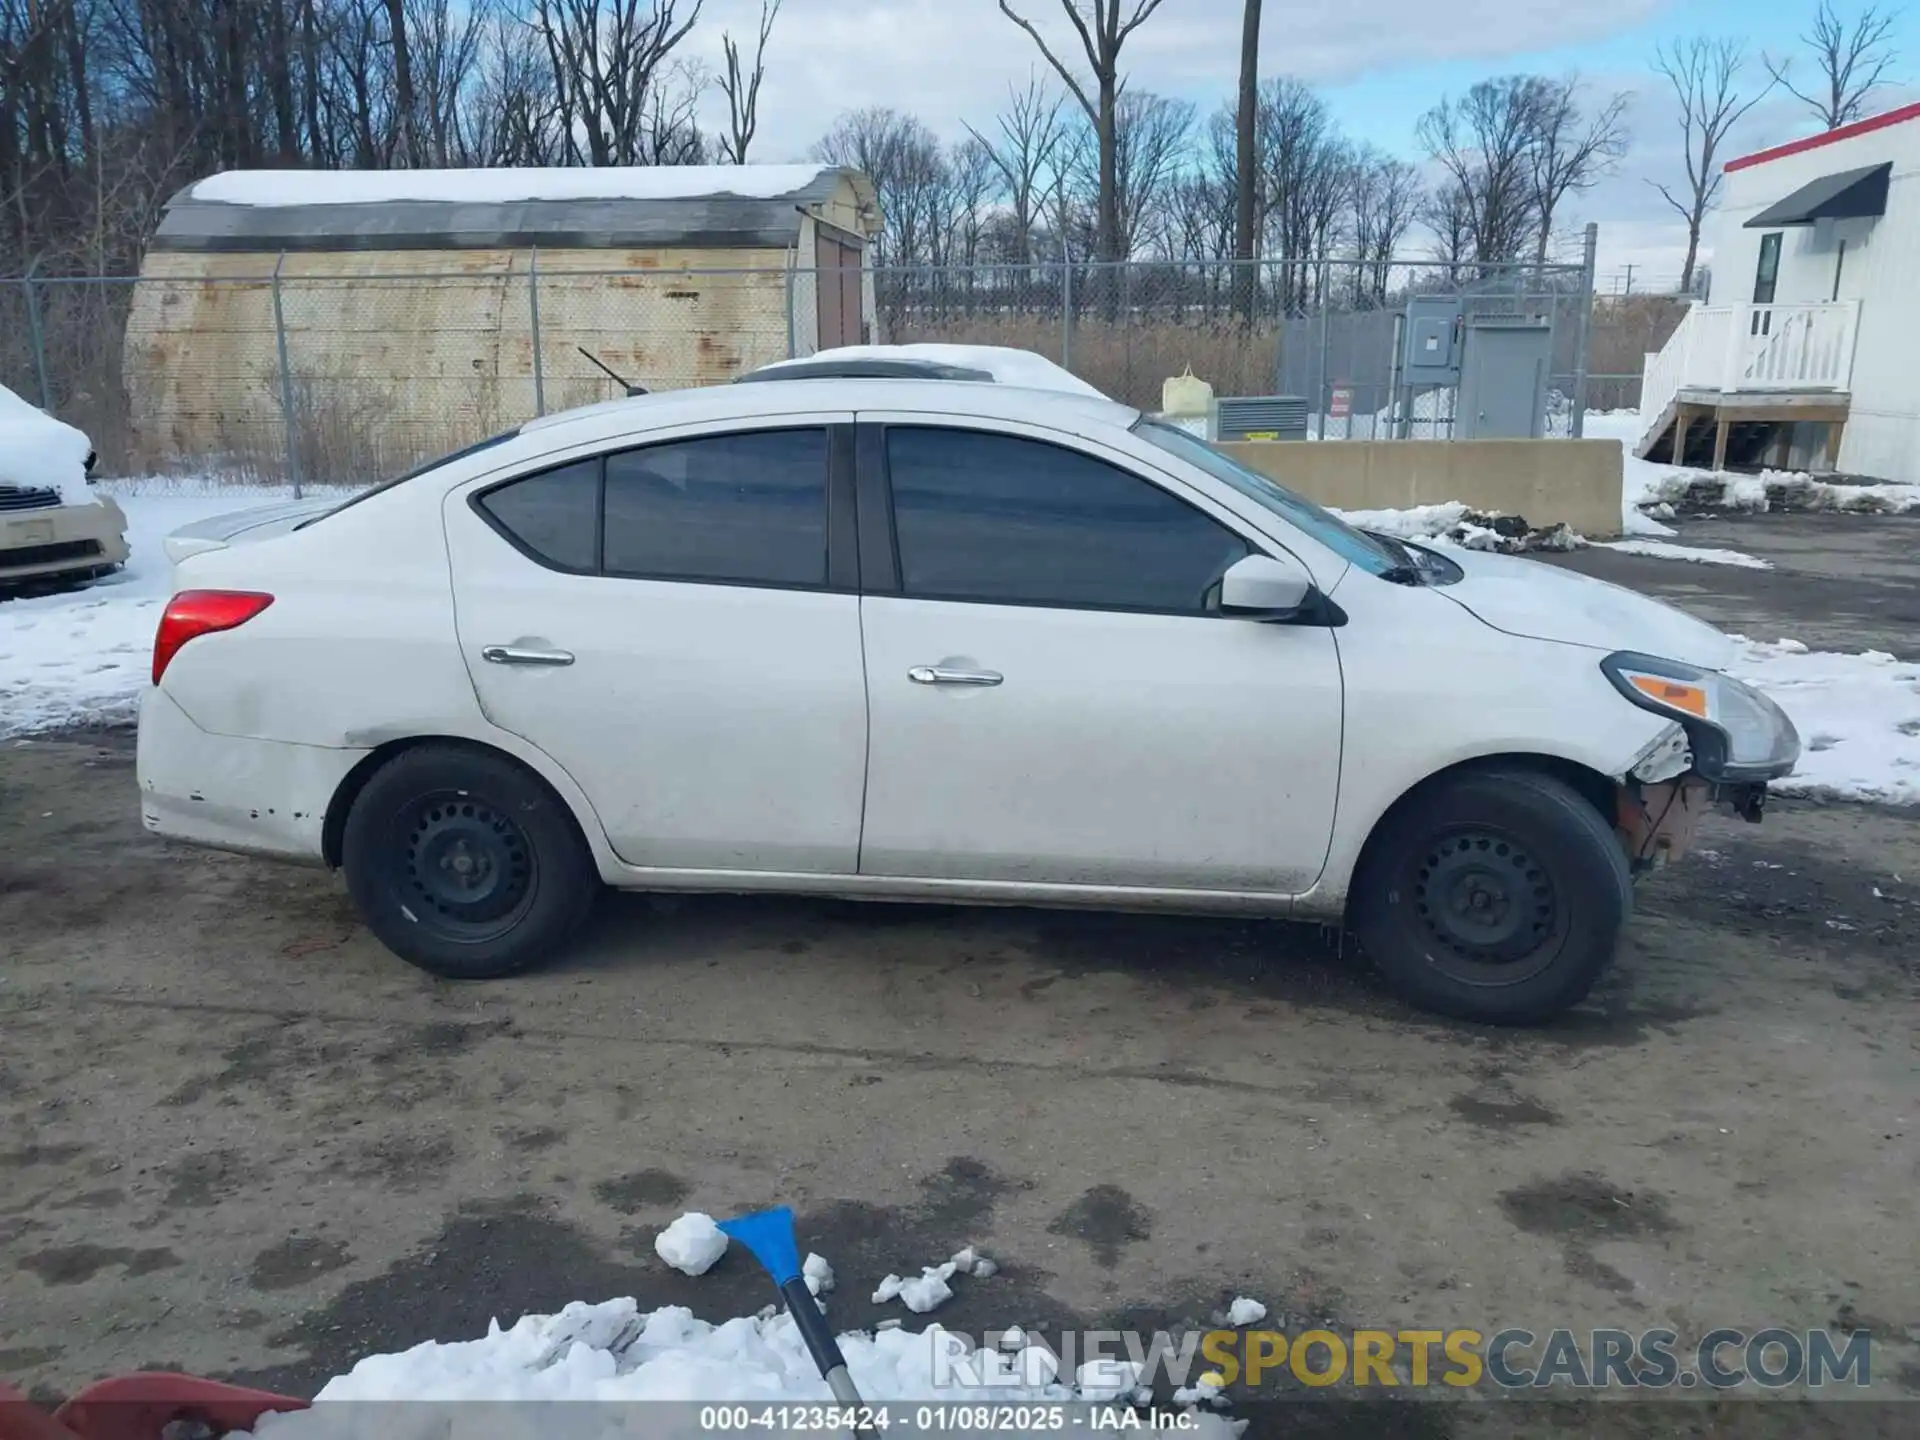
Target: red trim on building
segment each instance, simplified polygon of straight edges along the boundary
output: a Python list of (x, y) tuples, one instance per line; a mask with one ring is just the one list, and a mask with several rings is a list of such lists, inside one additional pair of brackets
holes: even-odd
[(1871, 132), (1920, 117), (1920, 101), (1878, 115), (1869, 117), (1833, 130), (1739, 157), (1727, 162), (1723, 169), (1729, 173), (1763, 163), (1812, 150), (1835, 142)]

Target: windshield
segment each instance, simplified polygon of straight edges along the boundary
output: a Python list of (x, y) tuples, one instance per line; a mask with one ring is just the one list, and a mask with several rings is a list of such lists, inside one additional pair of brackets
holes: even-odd
[(1159, 420), (1144, 418), (1134, 426), (1132, 432), (1168, 453), (1193, 465), (1264, 506), (1345, 559), (1377, 576), (1402, 567), (1406, 562), (1391, 547), (1348, 524), (1338, 516), (1291, 491), (1261, 473), (1235, 461), (1216, 447), (1187, 431)]
[(521, 430), (516, 428), (484, 439), (422, 464), (402, 474), (355, 492), (339, 504), (296, 525), (295, 530), (304, 529), (380, 493), (453, 462), (503, 443), (517, 436)]

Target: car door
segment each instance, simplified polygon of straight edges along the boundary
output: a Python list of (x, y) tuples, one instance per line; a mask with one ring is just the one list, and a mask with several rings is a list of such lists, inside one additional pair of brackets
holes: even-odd
[[(862, 611), (871, 735), (860, 869), (864, 874), (1061, 885), (1299, 893), (1320, 874), (1329, 844), (1340, 765), (1341, 683), (1334, 639), (1327, 627), (1229, 618), (1216, 610), (1218, 577), (1233, 561), (1264, 547), (1194, 492), (1181, 494), (1081, 442), (1025, 427), (991, 429), (862, 414), (860, 444), (863, 556), (870, 557)], [(892, 533), (878, 539), (869, 523), (883, 509)]]
[(852, 874), (856, 866), (866, 745), (866, 718), (853, 537), (850, 415), (784, 419), (765, 428), (682, 434), (595, 454), (450, 495), (446, 515), (460, 643), (487, 719), (540, 748), (570, 774), (590, 799), (619, 858), (639, 867)]

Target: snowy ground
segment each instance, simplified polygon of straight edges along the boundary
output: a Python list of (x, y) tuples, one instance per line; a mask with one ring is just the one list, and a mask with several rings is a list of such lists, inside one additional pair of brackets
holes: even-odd
[(212, 516), (287, 498), (288, 492), (276, 489), (220, 487), (204, 481), (103, 482), (99, 489), (117, 499), (128, 516), (129, 563), (122, 572), (85, 588), (43, 596), (0, 599), (0, 738), (82, 724), (131, 720), (148, 672), (159, 611), (170, 593), (170, 569), (160, 541), (174, 529)]
[[(642, 1314), (631, 1298), (594, 1304), (577, 1302), (552, 1316), (529, 1316), (472, 1341), (427, 1342), (400, 1353), (367, 1357), (320, 1389), (314, 1409), (265, 1418), (254, 1432), (265, 1440), (333, 1440), (382, 1433), (411, 1413), (422, 1429), (445, 1433), (445, 1418), (424, 1410), (371, 1412), (352, 1401), (683, 1402), (683, 1407), (626, 1412), (588, 1429), (648, 1436), (650, 1440), (713, 1433), (697, 1405), (728, 1401), (751, 1406), (832, 1402), (793, 1321), (784, 1312), (708, 1324), (677, 1305)], [(1069, 1428), (1078, 1433), (1117, 1434), (1138, 1426), (1141, 1415), (1132, 1408), (1138, 1373), (1124, 1361), (1092, 1361), (1063, 1378), (1052, 1353), (1039, 1344), (961, 1354), (966, 1344), (935, 1323), (922, 1331), (894, 1328), (841, 1335), (838, 1342), (863, 1401), (873, 1406), (914, 1403), (1032, 1405), (1030, 1426), (966, 1432), (1001, 1436), (1042, 1435)], [(1206, 1440), (1232, 1440), (1245, 1424), (1197, 1409), (1181, 1422), (1180, 1433)], [(887, 1434), (953, 1433), (938, 1417), (920, 1426), (912, 1408), (892, 1410)], [(514, 1432), (551, 1433), (548, 1412)]]

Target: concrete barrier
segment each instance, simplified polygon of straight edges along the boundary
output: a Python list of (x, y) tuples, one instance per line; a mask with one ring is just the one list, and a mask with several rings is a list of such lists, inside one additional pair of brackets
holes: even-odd
[(1620, 533), (1624, 451), (1617, 440), (1495, 440), (1273, 441), (1223, 442), (1220, 449), (1317, 503), (1344, 510), (1398, 509), (1457, 501), (1477, 510), (1522, 516), (1537, 528), (1564, 522), (1581, 535), (1600, 539)]

